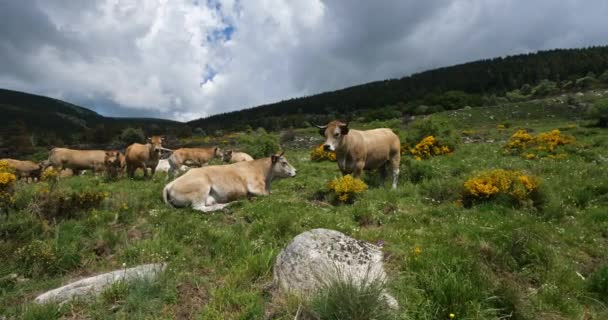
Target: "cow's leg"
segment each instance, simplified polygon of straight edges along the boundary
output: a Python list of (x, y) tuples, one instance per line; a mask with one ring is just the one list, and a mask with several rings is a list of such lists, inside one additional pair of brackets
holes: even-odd
[(143, 162), (142, 165), (143, 170), (144, 178), (147, 178), (148, 176), (147, 166), (145, 162)]
[(204, 212), (210, 212), (220, 210), (224, 208), (230, 204), (231, 203), (226, 203), (218, 204), (218, 203), (211, 205), (204, 205), (206, 204), (202, 202), (194, 205), (193, 206), (194, 209)]
[(270, 191), (266, 188), (266, 184), (262, 182), (253, 182), (255, 183), (251, 183), (247, 186), (248, 188), (248, 193), (255, 196), (265, 196), (270, 194)]
[(355, 167), (352, 173), (352, 176), (356, 178), (361, 178), (363, 171), (363, 170), (365, 166), (365, 162), (363, 161), (358, 161), (355, 165)]
[(400, 156), (401, 156), (399, 152), (396, 152), (393, 156), (390, 161), (390, 167), (392, 174), (392, 188), (396, 190), (397, 184), (397, 183), (400, 171)]

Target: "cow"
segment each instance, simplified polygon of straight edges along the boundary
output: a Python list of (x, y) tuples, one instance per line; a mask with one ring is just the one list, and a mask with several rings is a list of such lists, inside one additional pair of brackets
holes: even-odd
[(175, 177), (182, 167), (184, 165), (201, 167), (201, 166), (205, 165), (214, 158), (222, 158), (222, 150), (216, 146), (211, 148), (181, 148), (174, 151), (168, 159), (170, 167), (168, 173), (168, 177), (173, 178)]
[(95, 173), (103, 171), (105, 167), (104, 163), (105, 159), (105, 151), (101, 150), (77, 150), (65, 148), (53, 148), (50, 152), (48, 162), (46, 162), (46, 166), (50, 165), (56, 170), (61, 171), (65, 168), (73, 169), (74, 175), (78, 175), (79, 171), (84, 170), (91, 170)]
[(296, 169), (290, 165), (286, 158), (280, 153), (267, 158), (225, 165), (209, 166), (191, 169), (180, 177), (166, 185), (163, 191), (163, 198), (165, 203), (173, 207), (182, 207), (191, 206), (197, 210), (208, 212), (223, 209), (232, 201), (252, 195), (270, 195), (270, 187), (272, 180), (296, 176)]
[(19, 179), (24, 179), (27, 181), (29, 178), (32, 181), (39, 179), (42, 171), (42, 168), (40, 164), (37, 164), (31, 161), (25, 161), (6, 158), (7, 159), (0, 159), (0, 161), (4, 161), (8, 163), (8, 166), (12, 168), (14, 171), (15, 176)]
[(396, 189), (399, 172), (400, 160), (400, 139), (390, 128), (381, 128), (363, 131), (359, 130), (349, 129), (348, 124), (338, 121), (333, 121), (324, 126), (316, 126), (320, 129), (319, 133), (327, 139), (323, 146), (325, 151), (335, 151), (336, 157), (339, 168), (343, 175), (351, 174), (355, 177), (360, 177), (363, 170), (377, 169), (381, 169), (384, 176), (387, 168), (391, 170), (392, 176), (392, 188)]
[(164, 149), (162, 146), (163, 138), (159, 136), (153, 136), (148, 138), (148, 143), (146, 144), (133, 143), (127, 148), (125, 153), (127, 172), (129, 177), (133, 179), (135, 171), (139, 168), (143, 168), (144, 177), (148, 176), (147, 167), (152, 169), (151, 175), (154, 175), (161, 153)]
[(236, 152), (232, 150), (224, 150), (223, 153), (223, 161), (226, 162), (232, 163), (245, 161), (249, 161), (254, 160), (249, 154), (242, 152)]
[(121, 155), (122, 155), (119, 151), (115, 150), (105, 151), (105, 156), (104, 163), (106, 171), (107, 178), (113, 179), (117, 178), (122, 171), (123, 167), (121, 159)]

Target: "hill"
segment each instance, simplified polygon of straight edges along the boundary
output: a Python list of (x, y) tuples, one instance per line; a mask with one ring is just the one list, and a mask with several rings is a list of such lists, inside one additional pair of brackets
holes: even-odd
[(0, 118), (0, 148), (6, 151), (0, 153), (4, 156), (12, 154), (11, 147), (17, 144), (26, 144), (34, 146), (50, 146), (84, 144), (104, 145), (108, 143), (124, 129), (128, 127), (141, 128), (145, 134), (170, 133), (174, 134), (184, 130), (189, 133), (188, 126), (180, 122), (162, 119), (144, 118), (127, 118), (105, 117), (89, 109), (57, 99), (16, 91), (0, 89)]
[(580, 90), (596, 81), (596, 76), (608, 79), (608, 46), (577, 49), (561, 49), (482, 60), (423, 72), (397, 79), (383, 80), (310, 96), (297, 98), (243, 110), (216, 115), (188, 122), (193, 127), (200, 127), (206, 130), (239, 130), (247, 126), (255, 127), (263, 127), (267, 130), (307, 126), (311, 122), (321, 123), (332, 117), (340, 117), (350, 119), (375, 109), (374, 116), (378, 118), (378, 110), (382, 108), (384, 113), (379, 116), (387, 119), (402, 114), (423, 114), (469, 106), (496, 105), (495, 97), (507, 97), (508, 92), (521, 89), (523, 93), (536, 84), (546, 83), (549, 90), (538, 90), (537, 95), (542, 96), (549, 94), (551, 90)]

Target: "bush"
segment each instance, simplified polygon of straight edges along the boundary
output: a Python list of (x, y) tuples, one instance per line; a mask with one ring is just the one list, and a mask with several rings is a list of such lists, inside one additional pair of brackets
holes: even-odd
[(318, 319), (342, 319), (363, 320), (374, 319), (378, 320), (389, 319), (395, 319), (394, 311), (388, 306), (385, 296), (385, 285), (382, 281), (373, 279), (369, 280), (365, 279), (361, 285), (351, 280), (332, 280), (316, 293), (312, 299), (304, 305), (303, 314), (304, 318)]
[(421, 141), (426, 137), (433, 136), (439, 145), (446, 146), (453, 151), (460, 140), (460, 136), (455, 132), (450, 124), (444, 121), (436, 120), (429, 117), (415, 122), (405, 139), (405, 144), (414, 145)]
[(408, 152), (417, 160), (425, 159), (434, 156), (451, 153), (452, 149), (446, 145), (439, 141), (433, 136), (428, 136), (424, 138), (411, 149), (406, 149), (401, 151), (402, 154)]
[[(507, 154), (518, 154), (527, 159), (535, 159), (541, 157), (547, 156), (550, 158), (563, 158), (568, 154), (564, 153), (557, 153), (561, 151), (557, 147), (572, 144), (575, 140), (573, 136), (566, 135), (562, 135), (560, 130), (556, 129), (538, 134), (536, 137), (530, 134), (525, 129), (520, 129), (514, 133), (504, 147)], [(539, 154), (532, 153), (530, 152), (535, 150)]]
[(608, 70), (605, 71), (599, 76), (598, 80), (603, 83), (608, 83)]
[(604, 128), (608, 128), (608, 99), (603, 99), (596, 102), (593, 106), (587, 113), (588, 118), (596, 121), (598, 126)]
[(588, 284), (589, 291), (596, 293), (603, 301), (608, 302), (608, 264), (601, 267), (590, 276), (588, 280), (589, 286)]
[(33, 240), (33, 241), (17, 250), (15, 254), (16, 256), (16, 263), (20, 273), (27, 277), (44, 275), (53, 273), (56, 271), (54, 267), (57, 263), (57, 257), (50, 243), (39, 240)]
[(555, 82), (545, 79), (544, 79), (534, 88), (533, 93), (536, 96), (546, 96), (557, 92), (557, 86)]
[(296, 136), (295, 131), (294, 132), (293, 128), (290, 128), (284, 131), (283, 131), (280, 137), (280, 143), (282, 144), (288, 142), (294, 141)]
[(346, 175), (344, 176), (330, 181), (327, 186), (331, 193), (333, 193), (335, 202), (348, 203), (353, 203), (357, 195), (367, 190), (368, 186), (360, 179), (354, 178), (350, 175)]
[(62, 191), (54, 191), (44, 187), (36, 193), (33, 200), (30, 204), (29, 210), (45, 220), (50, 221), (75, 218), (78, 214), (92, 210), (100, 207), (103, 201), (107, 198), (108, 194), (104, 192), (96, 191), (88, 191), (67, 193)]
[(15, 203), (14, 190), (14, 182), (16, 181), (16, 177), (12, 169), (7, 161), (0, 161), (0, 214), (5, 210), (8, 215), (8, 208), (12, 207)]
[(310, 154), (310, 157), (311, 161), (314, 161), (318, 162), (326, 160), (331, 161), (336, 161), (336, 153), (332, 151), (325, 151), (323, 145), (324, 144), (322, 144), (312, 150)]
[(585, 76), (587, 77), (580, 78), (575, 81), (575, 86), (578, 88), (583, 89), (587, 89), (593, 86), (597, 81), (594, 77), (590, 76)]
[(412, 159), (408, 158), (401, 161), (405, 167), (403, 173), (407, 180), (415, 184), (431, 178), (434, 176), (434, 172), (432, 166), (426, 162), (410, 160)]
[(264, 131), (259, 130), (254, 133), (246, 135), (240, 135), (238, 138), (238, 142), (241, 146), (241, 149), (245, 152), (249, 154), (256, 159), (261, 158), (268, 157), (281, 149), (278, 139), (275, 135), (269, 134)]
[(487, 201), (499, 198), (508, 198), (517, 204), (524, 204), (531, 201), (533, 206), (538, 205), (540, 200), (539, 191), (540, 182), (537, 178), (526, 174), (520, 171), (496, 169), (481, 172), (464, 182), (463, 186), (462, 197), (463, 202), (466, 207), (470, 207), (475, 203)]
[(127, 146), (132, 144), (135, 143), (144, 143), (145, 139), (145, 135), (142, 129), (140, 128), (136, 128), (128, 127), (124, 129), (123, 129), (120, 134), (118, 138), (118, 142), (123, 146)]

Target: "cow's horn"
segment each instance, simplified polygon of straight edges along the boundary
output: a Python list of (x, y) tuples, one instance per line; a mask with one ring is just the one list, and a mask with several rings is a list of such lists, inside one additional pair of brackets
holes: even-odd
[(326, 129), (327, 127), (327, 125), (322, 126), (318, 125), (316, 125), (314, 126), (320, 129)]

